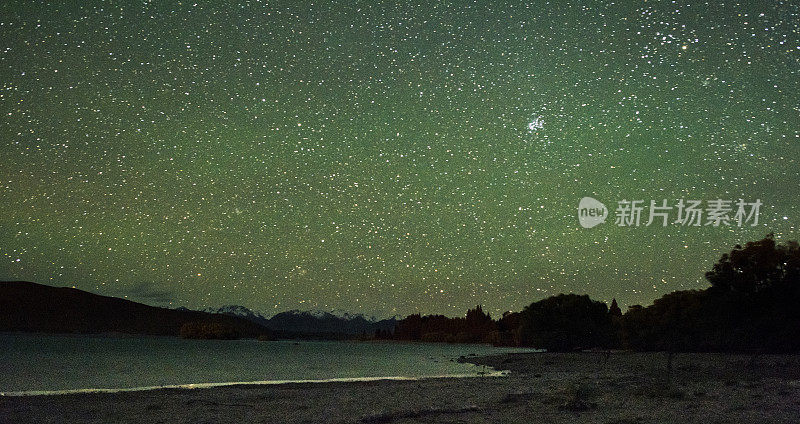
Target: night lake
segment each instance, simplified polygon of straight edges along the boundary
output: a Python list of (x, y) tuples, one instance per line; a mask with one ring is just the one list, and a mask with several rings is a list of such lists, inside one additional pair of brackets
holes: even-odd
[(102, 389), (126, 389), (184, 385), (212, 385), (238, 382), (245, 383), (255, 382), (268, 383), (308, 380), (392, 378), (413, 378), (443, 376), (474, 376), (491, 374), (493, 370), (455, 361), (461, 356), (527, 351), (532, 349), (499, 348), (486, 345), (320, 341), (190, 340), (167, 337), (141, 336), (119, 337), (104, 336), (3, 333), (0, 338), (0, 392), (7, 394), (22, 392), (45, 392)]

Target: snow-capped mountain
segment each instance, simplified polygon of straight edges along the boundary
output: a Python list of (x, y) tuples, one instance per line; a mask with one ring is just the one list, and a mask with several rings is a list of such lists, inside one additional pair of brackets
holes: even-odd
[(396, 317), (381, 320), (373, 316), (367, 317), (362, 314), (356, 314), (338, 310), (327, 311), (317, 310), (302, 311), (294, 310), (279, 313), (267, 319), (264, 314), (239, 305), (226, 305), (218, 308), (206, 308), (202, 311), (239, 317), (257, 323), (275, 331), (296, 334), (318, 335), (329, 334), (351, 335), (366, 334), (374, 334), (377, 330), (392, 332), (399, 318)]
[(347, 320), (362, 319), (368, 322), (377, 322), (381, 320), (374, 316), (369, 316), (359, 313), (351, 313), (346, 311), (340, 310), (333, 310), (329, 311), (319, 310), (314, 310), (304, 311), (294, 310), (289, 312), (291, 312), (300, 314), (307, 313), (315, 317), (320, 318), (328, 318), (333, 317), (342, 319)]
[(329, 313), (337, 317), (350, 320), (351, 319), (361, 318), (369, 322), (379, 322), (388, 319), (392, 319), (399, 320), (404, 317), (397, 315), (387, 318), (380, 318), (375, 315), (368, 315), (360, 313), (353, 313), (341, 310), (333, 310), (329, 312)]
[(218, 308), (211, 308), (211, 307), (203, 309), (202, 312), (221, 314), (243, 318), (256, 323), (266, 326), (267, 319), (260, 313), (239, 305), (225, 305)]
[(308, 311), (291, 310), (277, 314), (268, 320), (268, 327), (274, 330), (313, 334), (347, 334), (351, 335), (364, 334), (374, 334), (376, 330), (393, 331), (397, 321), (395, 318), (380, 320), (365, 318), (362, 314), (336, 313), (316, 310)]

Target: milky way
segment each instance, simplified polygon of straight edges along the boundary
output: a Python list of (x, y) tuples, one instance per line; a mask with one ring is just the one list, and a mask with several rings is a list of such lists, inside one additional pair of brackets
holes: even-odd
[[(560, 292), (586, 293), (599, 300), (646, 304), (669, 291), (705, 287), (703, 273), (736, 243), (759, 239), (773, 231), (778, 239), (797, 239), (800, 190), (800, 11), (796, 3), (585, 2), (541, 2), (531, 5), (500, 2), (254, 2), (79, 2), (75, 5), (14, 1), (0, 5), (0, 106), (2, 110), (0, 164), (0, 279), (21, 279), (82, 289), (162, 305), (200, 307), (236, 303), (269, 313), (292, 309), (337, 309), (386, 315), (420, 312), (456, 315), (481, 302), (493, 315)], [(679, 199), (762, 201), (758, 226), (618, 226), (612, 218), (619, 200), (676, 204)], [(594, 229), (581, 228), (577, 216), (578, 201), (588, 195), (606, 204), (612, 216)], [(529, 130), (536, 116), (546, 125)]]

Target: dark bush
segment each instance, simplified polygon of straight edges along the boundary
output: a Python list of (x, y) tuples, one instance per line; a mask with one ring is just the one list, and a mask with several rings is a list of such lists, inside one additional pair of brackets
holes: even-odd
[(606, 303), (591, 300), (588, 295), (563, 294), (532, 303), (522, 311), (520, 319), (519, 336), (522, 345), (546, 349), (552, 351), (569, 351), (584, 348), (609, 347), (614, 345), (614, 335), (611, 318)]

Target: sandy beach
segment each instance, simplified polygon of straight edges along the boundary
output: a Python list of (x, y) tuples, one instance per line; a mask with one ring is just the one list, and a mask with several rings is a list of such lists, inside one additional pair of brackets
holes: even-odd
[(591, 352), (566, 354), (546, 353), (463, 358), (470, 362), (510, 371), (507, 377), (449, 378), (412, 381), (390, 381), (288, 384), (268, 386), (245, 385), (204, 389), (168, 389), (137, 392), (14, 397), (0, 397), (0, 423), (311, 423), (439, 423), (486, 422), (519, 423), (542, 422), (567, 423), (580, 422), (603, 423), (740, 423), (755, 422), (800, 423), (800, 355), (766, 355), (676, 354), (672, 360), (672, 371), (668, 373), (668, 355), (664, 353)]

